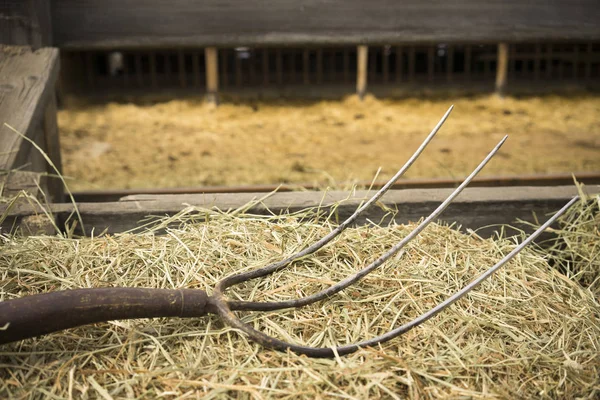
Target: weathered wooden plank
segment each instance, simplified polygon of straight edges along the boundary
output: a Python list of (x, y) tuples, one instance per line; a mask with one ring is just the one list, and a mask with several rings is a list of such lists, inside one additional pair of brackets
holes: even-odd
[(54, 95), (54, 88), (58, 74), (58, 49), (46, 48), (33, 51), (23, 47), (12, 47), (0, 46), (0, 170), (11, 170), (26, 164), (31, 150), (32, 146), (3, 124), (8, 124), (32, 140), (38, 140), (36, 136), (42, 132), (41, 126), (50, 97)]
[(202, 1), (172, 0), (56, 0), (51, 2), (55, 44), (60, 47), (77, 48), (216, 46), (283, 44), (357, 44), (416, 43), (464, 41), (481, 42), (555, 40), (596, 40), (600, 38), (600, 3), (596, 0), (534, 0), (528, 1), (506, 0), (459, 0), (455, 1), (423, 0), (370, 0), (367, 8), (364, 0), (340, 0), (334, 1), (312, 0), (297, 1), (289, 0), (244, 1), (236, 0), (206, 0)]
[[(559, 187), (530, 187), (474, 188), (466, 189), (441, 216), (440, 220), (459, 224), (465, 229), (478, 229), (482, 235), (492, 235), (499, 227), (489, 227), (496, 224), (514, 224), (516, 220), (533, 221), (536, 216), (541, 220), (546, 219), (546, 214), (557, 210), (578, 192), (574, 186)], [(89, 234), (93, 228), (95, 235), (105, 230), (110, 233), (122, 232), (139, 226), (139, 222), (149, 215), (162, 216), (175, 214), (189, 205), (205, 208), (218, 208), (222, 210), (238, 209), (252, 201), (263, 197), (265, 193), (250, 193), (230, 194), (179, 195), (145, 195), (129, 196), (118, 202), (106, 203), (83, 203), (78, 206)], [(276, 193), (262, 202), (250, 208), (248, 212), (259, 214), (292, 212), (321, 205), (326, 209), (329, 205), (341, 202), (336, 211), (340, 221), (349, 216), (368, 195), (367, 191), (358, 191), (353, 194), (341, 191), (313, 192)], [(398, 211), (395, 217), (397, 223), (416, 221), (432, 212), (450, 193), (452, 189), (411, 189), (389, 192), (379, 201), (382, 206), (374, 206), (363, 215), (357, 223), (378, 222), (384, 220), (390, 208)], [(16, 208), (3, 223), (3, 230), (9, 229), (24, 217), (40, 212), (29, 205)], [(73, 206), (69, 204), (54, 204), (50, 208), (61, 224), (72, 214)], [(588, 193), (600, 193), (600, 186), (590, 186), (585, 189)], [(0, 205), (0, 215), (5, 211)]]

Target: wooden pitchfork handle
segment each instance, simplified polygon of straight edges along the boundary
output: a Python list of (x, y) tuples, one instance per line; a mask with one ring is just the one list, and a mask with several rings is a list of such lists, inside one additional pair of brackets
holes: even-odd
[(88, 324), (123, 319), (165, 317), (200, 317), (216, 311), (205, 291), (193, 289), (119, 288), (94, 288), (67, 290), (24, 297), (17, 299), (0, 302), (0, 344), (16, 341)]

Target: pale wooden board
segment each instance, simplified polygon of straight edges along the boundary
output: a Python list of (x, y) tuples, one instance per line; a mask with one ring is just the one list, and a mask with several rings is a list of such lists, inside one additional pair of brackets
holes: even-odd
[[(482, 229), (490, 225), (503, 224), (514, 224), (517, 219), (533, 221), (537, 218), (544, 220), (547, 214), (556, 211), (577, 194), (575, 186), (556, 187), (528, 187), (474, 188), (466, 189), (441, 216), (440, 220), (461, 225), (463, 229), (479, 229), (480, 234), (488, 236), (499, 230), (498, 226)], [(128, 196), (119, 202), (101, 203), (83, 203), (78, 206), (86, 227), (86, 233), (90, 234), (93, 228), (96, 235), (104, 231), (111, 233), (122, 232), (139, 226), (139, 222), (149, 215), (160, 216), (173, 215), (189, 205), (205, 208), (218, 208), (222, 210), (232, 210), (243, 206), (249, 202), (264, 197), (265, 193), (249, 193), (229, 194), (171, 195), (144, 195)], [(353, 194), (337, 191), (327, 193), (319, 192), (292, 192), (275, 194), (248, 211), (255, 214), (280, 213), (321, 206), (328, 208), (331, 204), (343, 201), (337, 210), (339, 222), (349, 216), (368, 195), (364, 190)], [(388, 192), (381, 200), (381, 205), (398, 210), (395, 219), (397, 223), (416, 221), (432, 212), (450, 193), (452, 189), (408, 189)], [(12, 226), (17, 226), (21, 218), (41, 211), (22, 206), (13, 210), (3, 224), (3, 231), (10, 230)], [(363, 214), (357, 223), (364, 224), (370, 221), (379, 223), (388, 212), (376, 205)], [(72, 213), (74, 207), (69, 204), (54, 204), (51, 209), (61, 226)], [(600, 185), (586, 187), (587, 193), (600, 193)], [(0, 216), (4, 211), (0, 205)]]
[(213, 46), (302, 44), (376, 44), (395, 43), (528, 41), (545, 40), (600, 40), (600, 2), (596, 0), (461, 0), (451, 1), (429, 0), (299, 0), (206, 0), (200, 1), (176, 0), (54, 0), (52, 5), (54, 45), (63, 48), (82, 48)]
[(54, 87), (58, 73), (58, 49), (52, 48), (45, 48), (32, 51), (25, 47), (14, 47), (0, 46), (0, 170), (11, 170), (20, 167), (28, 162), (28, 158), (33, 147), (3, 124), (6, 123), (36, 142), (41, 139), (37, 137), (42, 134), (44, 114), (50, 97), (54, 92)]

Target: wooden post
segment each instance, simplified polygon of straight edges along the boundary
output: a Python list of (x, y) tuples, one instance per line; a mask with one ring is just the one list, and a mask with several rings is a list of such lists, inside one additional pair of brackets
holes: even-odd
[(356, 87), (357, 93), (360, 99), (363, 99), (366, 93), (367, 83), (368, 59), (368, 46), (362, 45), (357, 47), (357, 80)]
[(497, 50), (497, 60), (496, 83), (496, 93), (501, 96), (504, 96), (506, 88), (507, 82), (507, 71), (508, 61), (509, 47), (507, 43), (499, 43)]
[(206, 97), (207, 101), (212, 103), (216, 105), (218, 102), (218, 53), (217, 48), (213, 47), (206, 47), (205, 50), (205, 58), (206, 80)]

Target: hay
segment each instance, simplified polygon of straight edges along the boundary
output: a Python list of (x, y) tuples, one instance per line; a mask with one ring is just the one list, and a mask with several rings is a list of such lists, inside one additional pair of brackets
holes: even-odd
[(584, 192), (580, 190), (583, 201), (576, 204), (570, 211), (559, 220), (560, 229), (554, 230), (557, 236), (548, 246), (548, 252), (550, 256), (550, 262), (569, 278), (578, 282), (593, 293), (597, 302), (600, 302), (600, 195), (586, 196)]
[(361, 103), (355, 95), (339, 101), (300, 101), (268, 100), (225, 101), (217, 109), (197, 98), (166, 101), (134, 100), (130, 103), (75, 104), (58, 113), (64, 172), (74, 190), (91, 189), (253, 184), (312, 183), (325, 187), (343, 182), (370, 181), (378, 169), (382, 167), (381, 181), (390, 178), (415, 149), (452, 103), (456, 108), (449, 120), (421, 158), (407, 173), (407, 178), (465, 177), (497, 141), (507, 134), (511, 137), (496, 158), (482, 173), (486, 175), (510, 175), (590, 171), (600, 171), (600, 95), (589, 94), (576, 96), (550, 96), (499, 99), (495, 96), (451, 96), (380, 99), (368, 96)]
[[(384, 345), (330, 361), (265, 350), (221, 323), (217, 317), (118, 321), (82, 327), (2, 347), (0, 355), (0, 398), (298, 398), (596, 398), (600, 392), (600, 306), (591, 293), (549, 265), (543, 254), (529, 247), (474, 292), (425, 324)], [(1, 237), (0, 274), (2, 300), (61, 289), (106, 286), (188, 287), (210, 290), (219, 279), (236, 271), (259, 267), (296, 251), (331, 229), (328, 223), (300, 220), (307, 215), (272, 217), (240, 216), (188, 209), (176, 217), (162, 221), (164, 226), (181, 223), (159, 236), (152, 232), (79, 239), (42, 236), (25, 238)], [(267, 333), (312, 346), (342, 344), (372, 337), (416, 316), (460, 288), (516, 246), (513, 240), (487, 240), (433, 223), (400, 255), (355, 286), (325, 302), (301, 309), (275, 313), (247, 313), (244, 319)], [(337, 241), (314, 255), (271, 277), (243, 285), (228, 292), (233, 299), (282, 300), (315, 291), (364, 266), (408, 233), (412, 226), (364, 226), (347, 230)]]

